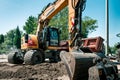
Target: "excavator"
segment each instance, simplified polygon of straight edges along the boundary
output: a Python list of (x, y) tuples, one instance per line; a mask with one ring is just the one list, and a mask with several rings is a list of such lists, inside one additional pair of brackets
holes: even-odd
[[(38, 64), (44, 62), (46, 58), (49, 58), (49, 60), (54, 61), (58, 60), (59, 56), (63, 63), (64, 63), (69, 76), (70, 80), (119, 80), (118, 75), (118, 70), (117, 66), (110, 61), (106, 56), (104, 52), (103, 45), (103, 41), (105, 40), (101, 37), (100, 36), (92, 38), (83, 38), (82, 35), (82, 24), (81, 26), (82, 18), (82, 12), (84, 11), (86, 3), (86, 0), (56, 0), (56, 1), (47, 5), (38, 17), (38, 25), (36, 33), (36, 35), (29, 34), (25, 34), (23, 38), (22, 36), (21, 43), (21, 50), (19, 50), (12, 52), (8, 55), (8, 62), (14, 64), (23, 64), (21, 63), (30, 64)], [(69, 38), (66, 42), (62, 42), (65, 44), (60, 44), (60, 34), (59, 29), (55, 28), (49, 26), (49, 22), (53, 16), (54, 16), (59, 12), (66, 7), (67, 5), (68, 7), (68, 24)]]

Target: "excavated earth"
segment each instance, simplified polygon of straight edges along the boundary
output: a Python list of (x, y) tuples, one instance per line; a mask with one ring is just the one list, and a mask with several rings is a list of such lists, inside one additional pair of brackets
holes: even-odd
[[(47, 62), (39, 64), (33, 65), (27, 65), (23, 64), (19, 65), (11, 64), (7, 62), (7, 57), (6, 55), (2, 56), (4, 55), (1, 56), (0, 54), (0, 80), (69, 80), (65, 66), (62, 61), (61, 61), (57, 63), (50, 63), (46, 61)], [(118, 65), (119, 73), (119, 78), (120, 76), (120, 65)]]
[(67, 72), (66, 72), (64, 64), (62, 62), (54, 63), (48, 63), (48, 62), (40, 64), (34, 65), (23, 65), (25, 64), (21, 65), (15, 65), (3, 62), (1, 63), (0, 64), (0, 80), (10, 80), (8, 79), (13, 80), (64, 80), (68, 79), (66, 80), (70, 79), (67, 77)]
[(51, 63), (47, 62), (39, 64), (33, 65), (25, 65), (23, 64), (19, 65), (11, 64), (6, 61), (8, 60), (3, 58), (1, 59), (0, 57), (0, 80), (69, 80), (69, 77), (68, 76), (64, 65), (63, 62), (59, 61), (61, 62), (55, 63)]

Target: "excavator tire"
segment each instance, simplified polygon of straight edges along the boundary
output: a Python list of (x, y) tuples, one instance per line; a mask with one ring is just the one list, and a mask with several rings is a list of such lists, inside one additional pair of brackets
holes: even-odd
[(56, 62), (60, 61), (60, 58), (59, 53), (61, 52), (55, 51), (52, 53), (53, 58), (49, 58), (50, 62), (56, 63)]
[(25, 64), (32, 65), (42, 63), (44, 61), (44, 57), (43, 53), (40, 52), (42, 51), (36, 50), (30, 50), (27, 52), (26, 53), (24, 57), (24, 60)]
[(9, 52), (8, 58), (8, 62), (14, 64), (22, 64), (24, 62), (21, 56), (18, 56), (19, 53), (17, 52), (11, 52), (10, 54)]

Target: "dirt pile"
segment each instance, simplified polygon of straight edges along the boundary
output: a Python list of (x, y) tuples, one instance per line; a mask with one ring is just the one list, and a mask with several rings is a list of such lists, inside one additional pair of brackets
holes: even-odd
[[(57, 78), (63, 76), (67, 75), (67, 74), (64, 64), (62, 62), (54, 63), (46, 63), (48, 62), (40, 64), (34, 65), (12, 65), (8, 63), (0, 63), (0, 80), (2, 79), (6, 79), (19, 80), (19, 79), (22, 80), (60, 80)], [(64, 79), (59, 79), (62, 80)]]

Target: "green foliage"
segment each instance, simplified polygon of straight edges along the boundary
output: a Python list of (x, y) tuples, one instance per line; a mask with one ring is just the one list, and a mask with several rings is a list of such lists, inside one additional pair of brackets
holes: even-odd
[(97, 24), (97, 20), (95, 20), (87, 16), (85, 16), (82, 21), (82, 33), (84, 38), (86, 38), (87, 37), (89, 33), (91, 33), (97, 29), (95, 28), (98, 28)]
[[(17, 45), (21, 43), (20, 42), (19, 40), (21, 40), (20, 35), (22, 32), (21, 30), (20, 32), (18, 25), (16, 29), (11, 29), (13, 30), (8, 31), (6, 35), (4, 35), (4, 44), (3, 42), (0, 46), (0, 54), (5, 53), (9, 53), (10, 49), (14, 47), (15, 45), (17, 48), (21, 48), (16, 46), (17, 43)], [(15, 36), (18, 35), (17, 37)], [(17, 41), (19, 42), (16, 42)]]
[(65, 8), (51, 19), (49, 25), (57, 28), (61, 29), (61, 33), (60, 36), (61, 40), (65, 40), (68, 39), (68, 11), (67, 7)]
[(0, 36), (0, 54), (2, 54), (7, 53), (6, 46), (6, 42), (5, 38), (6, 36), (2, 34)]
[[(52, 18), (49, 24), (53, 26), (58, 28), (62, 28), (62, 31), (60, 36), (62, 41), (63, 40), (69, 39), (68, 38), (68, 15), (69, 17), (68, 12), (68, 8), (67, 7), (65, 8), (55, 16)], [(85, 16), (82, 20), (82, 33), (84, 38), (86, 38), (87, 37), (89, 33), (91, 33), (97, 29), (95, 28), (98, 28), (97, 24), (97, 20), (95, 20), (87, 16)]]
[(13, 30), (8, 31), (6, 35), (5, 41), (7, 45), (11, 46), (15, 45), (14, 44), (15, 33), (16, 29), (11, 29)]
[(35, 33), (37, 29), (37, 18), (32, 16), (29, 16), (29, 17), (25, 23), (24, 27), (23, 25), (23, 29), (24, 29), (26, 33), (31, 34), (35, 34)]
[(15, 32), (15, 34), (14, 43), (17, 49), (20, 49), (21, 47), (21, 36), (20, 31), (18, 25)]
[(109, 48), (108, 52), (112, 54), (116, 54), (116, 50), (117, 50), (116, 46), (119, 44), (117, 42), (114, 46), (110, 47)]
[(0, 43), (1, 45), (4, 41), (4, 35), (2, 33), (0, 36)]
[(3, 48), (4, 36), (2, 33), (0, 36), (0, 55), (3, 51)]

